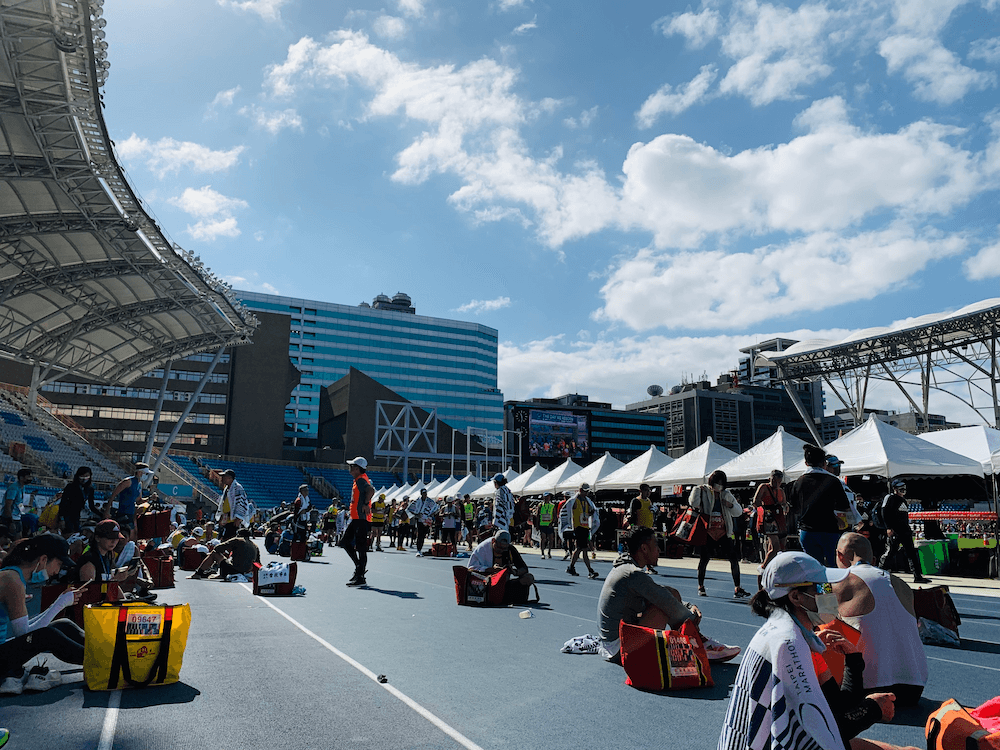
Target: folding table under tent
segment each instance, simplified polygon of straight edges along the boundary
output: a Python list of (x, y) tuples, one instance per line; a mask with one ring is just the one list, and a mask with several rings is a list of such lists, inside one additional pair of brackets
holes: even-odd
[[(873, 475), (889, 478), (904, 476), (911, 477), (975, 476), (982, 479), (985, 475), (981, 462), (954, 452), (885, 423), (872, 415), (865, 423), (825, 447), (828, 453), (837, 455), (843, 463), (842, 474), (846, 476)], [(805, 473), (808, 467), (801, 460), (786, 471), (786, 480), (791, 481)]]
[(520, 495), (530, 496), (540, 495), (546, 492), (556, 492), (556, 486), (568, 479), (572, 476), (582, 471), (582, 467), (577, 464), (568, 458), (564, 463), (552, 470), (536, 481), (522, 488)]
[(603, 490), (638, 490), (639, 484), (648, 483), (648, 477), (672, 463), (674, 459), (659, 450), (652, 444), (648, 450), (609, 475), (601, 479), (598, 489)]
[(601, 489), (600, 485), (601, 479), (624, 467), (624, 463), (613, 457), (607, 451), (603, 456), (561, 482), (556, 487), (556, 491), (575, 491), (584, 483), (589, 484), (593, 490)]
[(718, 468), (725, 472), (729, 483), (759, 481), (767, 480), (774, 469), (784, 471), (802, 459), (805, 441), (784, 431), (783, 427), (779, 426), (777, 431), (769, 437)]
[(648, 478), (647, 484), (665, 487), (680, 485), (700, 484), (706, 481), (706, 477), (713, 471), (737, 456), (738, 454), (716, 443), (709, 437), (699, 446), (671, 463)]

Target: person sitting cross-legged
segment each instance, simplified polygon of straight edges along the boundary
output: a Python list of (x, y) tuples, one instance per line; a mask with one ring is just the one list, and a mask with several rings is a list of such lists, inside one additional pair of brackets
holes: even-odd
[(514, 602), (526, 602), (528, 598), (528, 590), (535, 580), (519, 552), (511, 544), (510, 532), (501, 528), (491, 537), (478, 544), (469, 559), (468, 568), (479, 573), (492, 575), (508, 568), (511, 573), (506, 583), (505, 599)]
[[(684, 621), (691, 620), (698, 626), (702, 614), (696, 606), (683, 604), (678, 590), (658, 584), (643, 568), (655, 567), (659, 556), (659, 549), (654, 530), (648, 527), (637, 527), (627, 539), (627, 552), (619, 556), (604, 582), (599, 599), (598, 614), (601, 641), (598, 653), (608, 661), (621, 664), (619, 633), (621, 622), (659, 630), (679, 628)], [(741, 652), (739, 647), (725, 645), (702, 635), (709, 661), (725, 661), (733, 658)]]
[[(202, 579), (212, 577), (223, 579), (235, 574), (250, 575), (253, 569), (253, 564), (260, 561), (260, 552), (258, 547), (251, 539), (249, 530), (244, 528), (237, 531), (235, 537), (219, 544), (215, 548), (203, 561), (189, 578), (194, 579)], [(216, 575), (210, 577), (210, 571), (218, 565), (219, 570)]]

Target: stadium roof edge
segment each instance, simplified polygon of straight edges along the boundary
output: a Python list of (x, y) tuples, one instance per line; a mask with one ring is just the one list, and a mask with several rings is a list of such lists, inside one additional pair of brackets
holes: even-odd
[(258, 321), (224, 281), (205, 268), (198, 257), (171, 242), (142, 204), (117, 161), (101, 110), (101, 90), (109, 69), (102, 14), (103, 0), (25, 0), (0, 8), (0, 238), (0, 356), (40, 366), (47, 381), (68, 372), (102, 382), (127, 383), (175, 358), (249, 342)]

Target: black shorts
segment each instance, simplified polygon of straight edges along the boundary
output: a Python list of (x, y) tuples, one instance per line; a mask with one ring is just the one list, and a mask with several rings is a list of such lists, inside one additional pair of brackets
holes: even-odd
[(541, 536), (550, 536), (554, 535), (555, 531), (554, 527), (550, 526), (539, 526), (539, 532)]
[(373, 521), (369, 523), (372, 530), (381, 530), (384, 524), (384, 521)]
[(585, 527), (576, 527), (574, 531), (576, 542), (579, 547), (584, 547), (589, 545), (590, 539), (590, 529)]

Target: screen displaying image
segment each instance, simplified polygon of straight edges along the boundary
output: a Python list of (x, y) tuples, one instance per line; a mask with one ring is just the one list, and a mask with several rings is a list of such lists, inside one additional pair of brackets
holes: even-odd
[(529, 455), (533, 457), (557, 457), (579, 459), (587, 459), (589, 452), (586, 415), (578, 415), (565, 411), (531, 410), (529, 418)]

